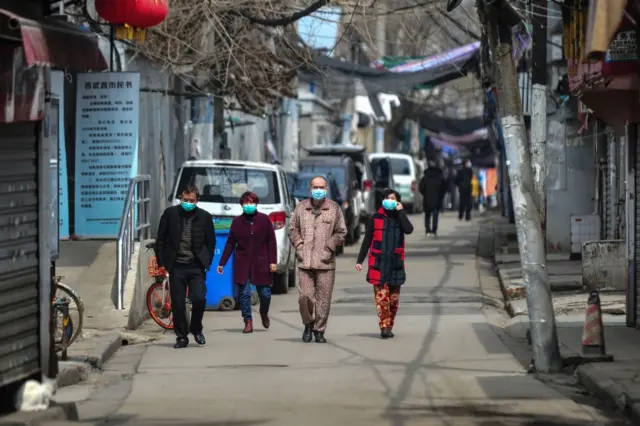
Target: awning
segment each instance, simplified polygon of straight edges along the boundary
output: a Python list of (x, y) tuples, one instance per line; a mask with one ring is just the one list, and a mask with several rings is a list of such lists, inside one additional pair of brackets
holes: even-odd
[(387, 93), (402, 94), (407, 93), (418, 86), (425, 85), (433, 87), (464, 76), (471, 70), (477, 69), (477, 55), (458, 61), (440, 64), (432, 68), (414, 72), (405, 72), (401, 73), (378, 69), (346, 62), (323, 55), (316, 54), (313, 63), (305, 67), (307, 72), (313, 73), (330, 82), (331, 92), (329, 96), (345, 99), (351, 98), (357, 94), (367, 94), (357, 92), (354, 81), (360, 80), (368, 93)]
[(83, 31), (74, 25), (63, 21), (52, 19), (36, 21), (22, 17), (0, 8), (0, 39), (7, 39), (22, 43), (27, 66), (32, 67), (37, 66), (41, 67), (64, 68), (76, 70), (104, 70), (108, 68), (107, 62), (99, 48), (96, 34), (87, 31)]
[(608, 49), (612, 39), (619, 27), (622, 21), (627, 3), (627, 0), (590, 0), (588, 11), (587, 28), (585, 46), (585, 53), (589, 59), (601, 59)]

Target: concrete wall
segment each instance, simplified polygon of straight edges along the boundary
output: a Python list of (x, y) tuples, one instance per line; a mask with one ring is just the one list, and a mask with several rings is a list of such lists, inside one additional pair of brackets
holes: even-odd
[[(254, 124), (241, 125), (237, 126), (232, 129), (228, 127), (226, 128), (228, 140), (228, 145), (231, 150), (231, 159), (241, 161), (252, 161), (261, 162), (266, 160), (265, 149), (265, 134), (269, 129), (268, 119), (236, 111), (230, 111), (224, 115), (229, 115), (241, 123), (252, 123)], [(278, 141), (274, 140), (274, 144)]]
[[(175, 87), (173, 80), (166, 71), (161, 70), (139, 54), (127, 64), (127, 71), (140, 71), (141, 78), (139, 140), (139, 174), (149, 174), (152, 178), (150, 192), (151, 201), (150, 216), (152, 236), (155, 236), (161, 214), (168, 204), (167, 200), (174, 184), (176, 170), (188, 156), (189, 149), (188, 144), (185, 140), (184, 129), (190, 110), (190, 100), (166, 94), (170, 90), (180, 91), (181, 87)], [(143, 91), (145, 90), (155, 90), (156, 92)]]
[(134, 264), (132, 261), (132, 267), (128, 274), (127, 281), (133, 283), (132, 295), (129, 299), (127, 324), (126, 328), (130, 330), (134, 330), (138, 328), (150, 317), (147, 307), (147, 302), (146, 297), (147, 291), (153, 280), (148, 275), (148, 270), (147, 266), (150, 258), (155, 255), (153, 250), (146, 251), (146, 244), (154, 240), (147, 240), (138, 244), (138, 255)]
[(595, 143), (592, 132), (586, 129), (581, 137), (577, 132), (582, 127), (577, 118), (577, 107), (576, 102), (572, 100), (569, 104), (558, 109), (549, 119), (547, 146), (548, 174), (547, 211), (547, 247), (549, 252), (570, 252), (570, 216), (575, 215), (583, 215), (595, 213), (595, 189), (596, 181), (595, 158)]

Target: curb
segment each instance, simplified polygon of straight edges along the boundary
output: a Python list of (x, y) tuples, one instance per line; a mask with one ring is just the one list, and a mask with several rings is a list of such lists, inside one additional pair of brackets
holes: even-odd
[(82, 362), (59, 361), (59, 372), (56, 378), (58, 388), (60, 388), (76, 384), (76, 383), (87, 380), (89, 374), (90, 366)]
[(97, 346), (90, 350), (86, 355), (78, 357), (81, 362), (84, 362), (90, 365), (94, 368), (101, 369), (105, 362), (109, 360), (117, 350), (121, 347), (122, 344), (121, 331), (112, 332), (100, 338)]
[[(495, 253), (494, 246), (495, 234), (493, 231), (488, 233), (479, 231), (477, 241), (477, 249), (475, 255), (475, 267), (478, 274), (478, 281), (482, 297), (482, 302), (483, 306), (490, 306), (504, 311), (506, 307), (503, 293), (501, 297), (497, 297), (497, 291), (492, 291), (493, 283), (487, 283), (485, 278), (489, 278), (499, 282), (500, 280), (496, 275), (497, 270), (495, 262)], [(483, 225), (492, 222), (491, 218), (486, 218), (482, 222)], [(483, 279), (483, 269), (492, 272)]]
[(576, 372), (576, 376), (579, 383), (591, 393), (598, 397), (612, 404), (620, 410), (623, 414), (631, 419), (634, 424), (640, 424), (640, 402), (635, 402), (625, 387), (614, 382), (604, 376), (600, 378), (597, 370), (591, 365), (585, 364), (577, 367)]
[(85, 355), (77, 356), (73, 362), (68, 362), (60, 361), (60, 363), (66, 363), (64, 367), (61, 364), (59, 374), (56, 378), (59, 388), (74, 385), (87, 379), (90, 368), (101, 369), (105, 363), (109, 360), (122, 345), (123, 338), (122, 333), (118, 331), (114, 331), (100, 338), (98, 344)]
[(504, 304), (505, 310), (511, 318), (518, 316), (511, 302), (511, 298), (509, 296), (509, 292), (508, 287), (506, 283), (509, 279), (504, 271), (500, 267), (497, 262), (495, 268), (496, 266), (497, 275), (500, 286), (501, 291), (504, 299)]
[(30, 412), (18, 412), (0, 417), (0, 426), (36, 426), (45, 425), (50, 422), (59, 421), (79, 421), (79, 417), (77, 407), (75, 403), (52, 403), (48, 409), (42, 411)]

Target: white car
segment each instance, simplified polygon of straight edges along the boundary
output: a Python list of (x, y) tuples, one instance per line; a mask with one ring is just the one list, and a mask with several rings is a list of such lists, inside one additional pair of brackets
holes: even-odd
[(259, 198), (258, 211), (268, 215), (274, 227), (277, 243), (277, 260), (278, 270), (274, 278), (274, 292), (283, 294), (288, 292), (289, 287), (295, 287), (297, 271), (295, 255), (290, 243), (287, 233), (295, 202), (289, 193), (286, 174), (282, 166), (264, 163), (221, 160), (192, 160), (184, 163), (178, 172), (173, 194), (173, 202), (175, 206), (180, 202), (178, 198), (183, 188), (190, 184), (196, 185), (200, 193), (199, 207), (209, 212), (215, 218), (232, 218), (243, 214), (238, 198), (246, 191), (251, 191), (257, 194)]
[(402, 199), (402, 203), (409, 214), (419, 210), (418, 203), (421, 203), (418, 187), (418, 179), (416, 167), (413, 157), (407, 154), (393, 153), (373, 153), (368, 155), (370, 159), (383, 158), (389, 158), (391, 165), (391, 171), (395, 185), (395, 189), (400, 193)]

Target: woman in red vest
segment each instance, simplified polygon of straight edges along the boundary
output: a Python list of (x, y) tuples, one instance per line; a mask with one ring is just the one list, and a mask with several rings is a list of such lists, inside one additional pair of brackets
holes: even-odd
[(405, 235), (413, 233), (413, 227), (402, 207), (400, 194), (392, 189), (386, 189), (382, 205), (369, 221), (364, 239), (357, 259), (356, 270), (361, 271), (364, 259), (369, 253), (368, 264), (367, 281), (373, 285), (382, 339), (394, 338), (392, 330), (398, 309), (400, 289), (401, 285), (406, 281), (406, 274), (404, 266), (405, 252)]

